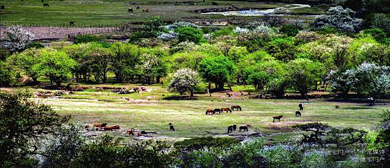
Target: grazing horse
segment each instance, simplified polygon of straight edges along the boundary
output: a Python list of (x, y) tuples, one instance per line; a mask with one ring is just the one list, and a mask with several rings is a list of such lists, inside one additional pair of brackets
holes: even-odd
[(147, 9), (143, 9), (143, 13), (148, 13), (150, 11)]
[(70, 26), (74, 26), (74, 21), (70, 21), (69, 24)]
[(335, 105), (335, 108), (338, 109), (339, 109), (340, 106), (339, 105)]
[(93, 126), (94, 127), (100, 128), (108, 126), (107, 125), (107, 123), (94, 123)]
[(112, 131), (113, 130), (120, 129), (120, 126), (119, 125), (116, 125), (112, 126), (103, 127), (103, 130), (107, 131), (106, 130)]
[(299, 109), (302, 111), (303, 110), (303, 106), (301, 102), (299, 105)]
[(45, 0), (41, 0), (42, 4), (44, 1)]
[(49, 7), (49, 4), (45, 3), (44, 2), (43, 7)]
[(275, 120), (279, 120), (280, 123), (280, 119), (284, 116), (282, 115), (278, 116), (274, 116), (273, 118), (273, 122), (275, 122)]
[(238, 126), (235, 125), (231, 125), (233, 126), (229, 126), (228, 129), (228, 133), (233, 133), (231, 132), (236, 131), (236, 127)]
[(2, 5), (1, 4), (0, 9), (5, 9), (5, 7), (6, 6)]
[(218, 113), (219, 114), (222, 112), (221, 109), (214, 109), (213, 113), (214, 111), (214, 114)]
[(248, 132), (248, 126), (240, 126), (239, 128), (239, 132), (243, 131), (244, 132)]
[(132, 8), (128, 8), (128, 12), (132, 12), (130, 13), (134, 12)]
[(229, 108), (221, 108), (221, 111), (224, 112), (224, 111), (232, 113), (232, 110)]
[(215, 114), (214, 110), (212, 109), (207, 109), (206, 111), (206, 115), (210, 114), (211, 115)]
[(135, 134), (135, 129), (132, 128), (132, 129), (126, 131), (126, 135), (127, 134), (130, 136), (134, 136), (135, 135), (134, 132)]
[(231, 105), (231, 110), (236, 110), (239, 111), (237, 110), (241, 111), (243, 109), (238, 105), (233, 105), (232, 107)]
[(301, 117), (301, 112), (300, 111), (296, 111), (295, 114), (296, 117)]
[(175, 131), (175, 129), (172, 123), (169, 123), (169, 127), (170, 131)]
[(137, 6), (136, 9), (140, 9), (140, 6)]

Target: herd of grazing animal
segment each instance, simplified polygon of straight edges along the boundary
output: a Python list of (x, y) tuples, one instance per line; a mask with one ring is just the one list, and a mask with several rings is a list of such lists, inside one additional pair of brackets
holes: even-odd
[[(128, 10), (129, 13), (133, 13), (134, 11), (132, 7), (129, 7)], [(148, 13), (149, 11), (149, 9), (142, 9), (143, 14), (144, 13)], [(139, 10), (140, 8), (140, 6), (138, 6), (134, 9)]]
[(231, 113), (235, 110), (239, 111), (237, 110), (241, 111), (243, 109), (240, 106), (236, 105), (232, 106), (230, 107), (232, 108), (218, 108), (214, 109), (210, 108), (206, 110), (206, 115), (209, 115), (220, 114), (224, 112)]

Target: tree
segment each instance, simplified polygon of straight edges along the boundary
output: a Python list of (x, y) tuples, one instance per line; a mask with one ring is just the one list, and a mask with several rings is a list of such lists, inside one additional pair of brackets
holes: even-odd
[(203, 78), (205, 78), (208, 82), (212, 82), (216, 84), (216, 86), (219, 90), (223, 90), (224, 87), (224, 83), (229, 81), (234, 77), (235, 71), (236, 70), (234, 65), (232, 61), (231, 61), (227, 58), (223, 56), (216, 56), (218, 57), (213, 57), (205, 58), (201, 63), (199, 72)]
[(209, 57), (210, 56), (206, 53), (200, 52), (180, 52), (172, 55), (170, 59), (170, 63), (168, 64), (170, 73), (171, 72), (174, 72), (182, 68), (189, 68), (194, 70), (197, 71), (199, 70), (200, 62), (205, 58)]
[(40, 51), (40, 50), (33, 48), (30, 49), (24, 50), (24, 51), (18, 54), (15, 54), (8, 58), (8, 60), (7, 60), (9, 64), (14, 66), (24, 71), (24, 73), (33, 79), (34, 83), (38, 83), (37, 79), (39, 76), (39, 72), (37, 71), (33, 68), (34, 66), (35, 65), (39, 63)]
[(287, 65), (287, 71), (288, 81), (291, 87), (299, 91), (302, 96), (307, 96), (307, 93), (313, 89), (317, 81), (319, 81), (324, 72), (320, 63), (311, 61), (311, 60), (300, 58), (289, 62)]
[(283, 61), (283, 62), (287, 62), (296, 58), (297, 48), (292, 38), (290, 37), (286, 38), (276, 38), (269, 42), (266, 46), (266, 48), (267, 52), (277, 59)]
[(25, 49), (28, 43), (32, 40), (33, 40), (34, 36), (33, 34), (25, 30), (20, 26), (12, 26), (8, 28), (7, 29), (5, 33), (6, 33), (9, 39), (9, 41), (5, 43), (5, 47), (12, 51), (13, 52), (17, 51), (21, 51)]
[(112, 52), (109, 48), (104, 48), (101, 46), (97, 44), (95, 44), (97, 45), (90, 50), (89, 50), (87, 54), (88, 59), (92, 60), (91, 65), (92, 72), (94, 73), (95, 80), (98, 82), (106, 83), (107, 81), (107, 74), (111, 67), (111, 61), (113, 53)]
[(169, 53), (165, 50), (161, 48), (157, 47), (158, 48), (143, 48), (140, 50), (141, 54), (141, 63), (139, 69), (140, 67), (140, 72), (139, 76), (145, 77), (144, 78), (146, 83), (148, 84), (152, 84), (155, 78), (157, 83), (160, 83), (160, 78), (166, 75), (167, 71), (167, 67), (165, 61), (168, 54)]
[(39, 75), (45, 76), (49, 79), (51, 84), (56, 84), (57, 86), (61, 86), (61, 83), (65, 81), (70, 77), (72, 70), (77, 64), (74, 60), (69, 57), (65, 52), (51, 49), (43, 49), (40, 54), (39, 61), (39, 63), (38, 63), (33, 66), (33, 70), (38, 72)]
[(178, 70), (173, 74), (171, 82), (170, 81), (168, 90), (171, 91), (176, 91), (180, 93), (180, 95), (183, 95), (185, 92), (190, 91), (191, 95), (192, 96), (193, 96), (194, 90), (199, 82), (199, 78), (198, 73), (192, 70), (187, 68), (183, 68)]
[(71, 58), (77, 62), (77, 64), (72, 70), (72, 72), (77, 82), (84, 81), (82, 82), (87, 82), (89, 81), (92, 74), (92, 69), (93, 59), (91, 59), (89, 55), (87, 55), (89, 51), (95, 47), (95, 43), (80, 43), (82, 44), (77, 44), (66, 46), (63, 49)]
[(248, 83), (250, 83), (254, 86), (256, 90), (262, 90), (264, 87), (269, 81), (271, 77), (270, 76), (270, 75), (263, 71), (256, 71), (251, 74), (250, 74), (248, 79)]
[(228, 53), (227, 56), (228, 58), (237, 64), (238, 63), (240, 59), (249, 54), (249, 53), (246, 48), (247, 47), (238, 47), (234, 46), (230, 48)]
[(113, 44), (112, 43), (111, 49), (113, 53), (111, 60), (113, 66), (111, 68), (115, 74), (117, 83), (118, 82), (129, 81), (133, 79), (133, 77), (137, 74), (135, 66), (136, 67), (140, 62), (140, 56), (139, 49), (138, 47), (134, 45), (118, 42)]
[(39, 140), (44, 139), (49, 134), (54, 133), (57, 128), (69, 120), (69, 117), (61, 116), (48, 106), (31, 101), (28, 100), (28, 95), (24, 92), (17, 93), (9, 94), (4, 93), (0, 93), (0, 156), (0, 167), (25, 167), (35, 165), (38, 163), (32, 159), (32, 155), (39, 153), (38, 148), (38, 144)]
[(379, 66), (375, 64), (371, 63), (367, 63), (365, 62), (356, 68), (354, 71), (356, 79), (355, 87), (354, 88), (356, 92), (361, 93), (366, 93), (374, 98), (378, 97), (383, 96), (390, 87), (390, 68), (385, 66)]
[(190, 27), (185, 27), (181, 28), (178, 28), (177, 30), (179, 42), (190, 41), (188, 42), (193, 42), (197, 44), (203, 39), (203, 34), (202, 30)]
[(338, 70), (336, 71), (331, 71), (328, 77), (329, 82), (333, 92), (340, 93), (342, 97), (347, 98), (348, 94), (353, 88), (355, 86), (356, 80), (355, 73), (353, 70), (349, 70), (341, 71), (343, 70)]
[(355, 16), (355, 12), (352, 10), (348, 8), (344, 9), (341, 5), (336, 7), (331, 7), (327, 12), (325, 15), (317, 16), (313, 22), (313, 26), (318, 29), (324, 28), (327, 27), (334, 27), (340, 30), (340, 31), (349, 32), (357, 32), (360, 27), (362, 23), (362, 19), (356, 18)]

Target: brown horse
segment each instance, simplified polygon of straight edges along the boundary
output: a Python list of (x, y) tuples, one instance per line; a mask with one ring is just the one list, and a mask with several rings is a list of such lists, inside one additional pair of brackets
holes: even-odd
[(224, 112), (224, 111), (232, 113), (232, 110), (229, 108), (221, 108), (221, 111)]
[(206, 110), (206, 115), (210, 115), (208, 114), (212, 115), (215, 114), (214, 110), (210, 108)]
[(106, 131), (107, 130), (112, 131), (113, 130), (120, 129), (120, 126), (118, 125), (113, 125), (115, 126), (110, 126), (104, 127), (102, 128)]
[(280, 123), (280, 119), (284, 116), (282, 115), (278, 116), (274, 116), (273, 118), (273, 122), (275, 122), (275, 120), (279, 120)]
[(148, 13), (150, 11), (147, 9), (143, 9), (143, 13)]
[(231, 132), (236, 131), (236, 127), (238, 127), (236, 125), (232, 125), (228, 127), (228, 133), (233, 133)]
[(231, 105), (231, 110), (236, 110), (239, 111), (237, 110), (241, 111), (243, 109), (238, 105), (233, 105), (232, 107)]

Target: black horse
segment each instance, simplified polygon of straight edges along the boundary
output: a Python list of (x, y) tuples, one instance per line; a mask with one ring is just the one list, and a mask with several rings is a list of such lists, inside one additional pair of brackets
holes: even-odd
[(240, 126), (239, 128), (239, 132), (243, 131), (244, 132), (248, 132), (248, 126)]
[(296, 117), (300, 117), (301, 116), (301, 112), (300, 111), (296, 111), (295, 114)]
[(303, 106), (301, 102), (299, 105), (299, 109), (302, 111), (303, 110)]
[(43, 7), (49, 7), (49, 4), (45, 3), (44, 2)]

